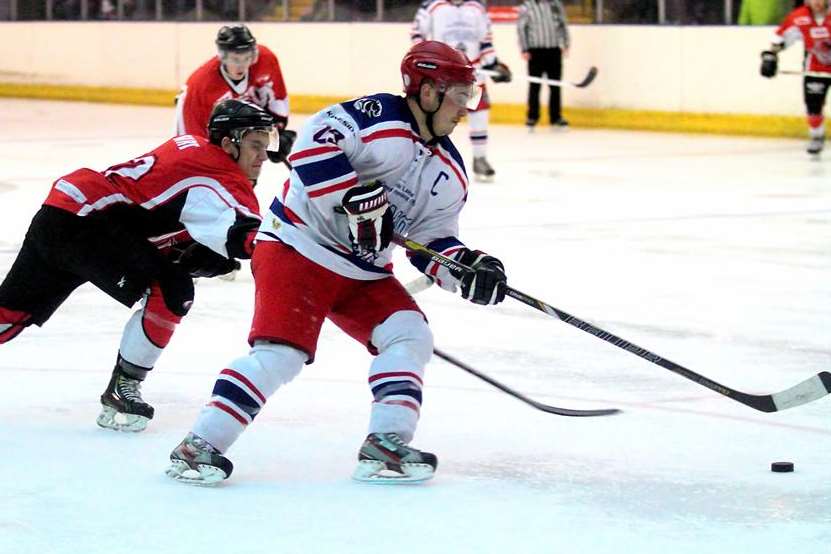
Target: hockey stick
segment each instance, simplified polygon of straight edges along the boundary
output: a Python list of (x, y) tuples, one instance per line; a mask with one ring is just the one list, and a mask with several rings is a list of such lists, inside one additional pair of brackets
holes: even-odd
[[(539, 410), (556, 415), (574, 417), (588, 417), (613, 415), (621, 412), (617, 409), (608, 409), (586, 410), (561, 408), (536, 401), (516, 391), (435, 347), (432, 351), (436, 356), (457, 367), (475, 376), (502, 391)], [(432, 286), (433, 280), (426, 276), (422, 276), (406, 284), (405, 288), (411, 294), (416, 294)]]
[[(578, 88), (584, 88), (590, 85), (596, 77), (598, 72), (597, 68), (592, 66), (582, 81), (576, 82), (561, 80), (556, 80), (533, 76), (523, 75), (524, 79), (529, 82), (538, 83), (550, 86), (556, 86), (560, 87), (567, 86)], [(477, 71), (489, 76), (500, 76), (499, 72), (491, 70), (480, 69)]]
[[(757, 410), (768, 413), (785, 410), (817, 400), (831, 393), (831, 373), (824, 371), (796, 385), (778, 393), (763, 395), (755, 395), (742, 392), (723, 385), (604, 330), (508, 286), (505, 294), (517, 300), (648, 361), (664, 368), (733, 400)], [(467, 273), (474, 271), (470, 267), (459, 263), (414, 241), (396, 235), (393, 241), (413, 253), (429, 257), (435, 262), (455, 272)]]
[(786, 75), (790, 75), (805, 76), (822, 78), (831, 79), (831, 73), (823, 72), (815, 72), (799, 70), (782, 70), (777, 73)]
[(518, 392), (473, 368), (450, 355), (434, 347), (433, 353), (440, 358), (453, 365), (469, 373), (490, 384), (500, 390), (539, 410), (556, 415), (574, 417), (588, 417), (614, 415), (621, 412), (617, 409), (608, 409), (586, 410), (561, 408), (541, 403), (530, 398)]

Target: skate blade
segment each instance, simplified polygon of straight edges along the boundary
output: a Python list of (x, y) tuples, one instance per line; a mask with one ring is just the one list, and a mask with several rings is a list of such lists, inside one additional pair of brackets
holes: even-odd
[(475, 176), (474, 174), (474, 180), (479, 183), (490, 183), (494, 182), (494, 180), (495, 176), (491, 175), (491, 176), (480, 175), (476, 174)]
[(400, 465), (403, 473), (388, 469), (383, 462), (363, 460), (358, 462), (358, 465), (352, 475), (352, 479), (361, 482), (381, 484), (403, 484), (424, 482), (434, 477), (434, 469), (428, 464), (409, 463)]
[(96, 421), (100, 427), (121, 432), (140, 432), (146, 429), (149, 419), (140, 415), (119, 413), (114, 409), (108, 406), (104, 406)]
[(201, 486), (213, 486), (227, 478), (225, 472), (216, 467), (203, 464), (198, 464), (196, 469), (191, 468), (187, 463), (181, 460), (171, 460), (171, 464), (166, 471), (166, 475), (180, 482), (192, 485)]

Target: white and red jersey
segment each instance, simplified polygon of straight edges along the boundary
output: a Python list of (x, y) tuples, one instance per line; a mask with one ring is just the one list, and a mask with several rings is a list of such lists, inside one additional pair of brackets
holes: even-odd
[(775, 33), (773, 43), (786, 47), (800, 40), (804, 43), (805, 53), (804, 70), (811, 72), (831, 72), (831, 13), (827, 12), (824, 17), (816, 17), (810, 7), (802, 6), (789, 13)]
[(445, 43), (464, 53), (475, 66), (491, 65), (497, 58), (492, 42), (491, 21), (486, 8), (481, 1), (467, 0), (458, 4), (445, 0), (430, 0), (421, 4), (416, 13), (411, 32), (411, 38), (414, 44), (428, 39)]
[(224, 70), (218, 57), (209, 60), (199, 68), (190, 76), (177, 97), (176, 108), (176, 133), (207, 136), (207, 129), (212, 109), (219, 102), (226, 99), (243, 99), (260, 106), (276, 118), (280, 127), (284, 126), (289, 116), (288, 98), (278, 59), (274, 53), (265, 46), (258, 45), (258, 55), (256, 61), (251, 65), (245, 78), (237, 83), (230, 79)]
[[(307, 121), (300, 133), (289, 159), (293, 167), (290, 177), (264, 217), (257, 241), (279, 240), (291, 246), (306, 258), (344, 277), (362, 280), (381, 279), (391, 274), (392, 245), (373, 257), (360, 258), (352, 253), (347, 217), (342, 208), (343, 197), (349, 189), (362, 183), (380, 181), (387, 191), (395, 232), (450, 255), (464, 246), (458, 238), (458, 216), (467, 199), (468, 182), (462, 158), (448, 137), (444, 137), (435, 144), (427, 144), (419, 137), (417, 124), (404, 97), (388, 94), (376, 94), (325, 108)], [(421, 259), (412, 259), (413, 264), (422, 271), (433, 275), (442, 283), (444, 269)], [(446, 284), (452, 290), (456, 284)]]
[(219, 147), (198, 136), (182, 135), (169, 140), (147, 154), (99, 172), (84, 167), (56, 180), (44, 204), (86, 217), (98, 213), (116, 213), (120, 221), (135, 228), (160, 248), (193, 239), (226, 257), (250, 257), (253, 232), (260, 220), (258, 202), (251, 182), (232, 158)]

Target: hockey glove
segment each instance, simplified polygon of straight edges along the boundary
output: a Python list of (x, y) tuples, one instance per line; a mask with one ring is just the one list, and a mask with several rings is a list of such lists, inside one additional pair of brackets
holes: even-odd
[(271, 162), (276, 163), (280, 163), (286, 161), (293, 145), (297, 137), (296, 131), (285, 129), (281, 129), (279, 132), (279, 149), (276, 151), (267, 150), (267, 154)]
[(382, 184), (377, 181), (351, 188), (345, 195), (342, 202), (342, 206), (347, 216), (353, 253), (360, 257), (376, 254), (389, 246), (393, 234), (392, 215), (389, 204), (386, 190)]
[(197, 242), (194, 242), (183, 249), (178, 251), (172, 261), (192, 277), (209, 278), (227, 274), (235, 270), (239, 270), (241, 266), (239, 262), (231, 258), (226, 258), (207, 247)]
[(497, 304), (504, 300), (507, 287), (507, 279), (503, 264), (496, 258), (478, 250), (470, 250), (466, 248), (457, 253), (455, 260), (470, 267), (475, 271), (464, 273), (459, 277), (462, 297), (476, 304), (487, 305)]
[(194, 289), (192, 277), (187, 272), (176, 265), (168, 263), (162, 269), (161, 274), (157, 277), (164, 302), (168, 309), (177, 316), (183, 317), (187, 314), (191, 307), (194, 299)]
[(512, 81), (512, 73), (507, 65), (495, 59), (494, 62), (481, 68), (483, 69), (496, 72), (496, 74), (491, 76), (492, 81), (495, 83), (507, 83)]
[(776, 75), (778, 67), (778, 57), (776, 53), (767, 49), (761, 53), (762, 62), (761, 63), (760, 72), (763, 77), (770, 78), (774, 77)]

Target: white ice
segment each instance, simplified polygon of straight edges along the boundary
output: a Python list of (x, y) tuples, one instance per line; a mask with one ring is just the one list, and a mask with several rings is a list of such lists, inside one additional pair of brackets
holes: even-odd
[[(164, 477), (168, 454), (189, 429), (224, 364), (245, 352), (254, 285), (249, 274), (233, 282), (199, 281), (196, 305), (143, 387), (157, 414), (146, 432), (129, 436), (99, 429), (94, 423), (129, 311), (90, 286), (81, 287), (43, 328), (31, 328), (0, 350), (0, 553), (266, 553), (428, 552), (433, 553), (774, 553), (827, 554), (831, 547), (831, 398), (772, 415), (755, 411), (510, 299), (497, 307), (477, 307), (436, 288), (419, 294), (440, 348), (539, 401), (572, 408), (620, 407), (623, 415), (589, 419), (564, 418), (539, 412), (438, 359), (428, 366), (423, 415), (414, 445), (437, 453), (440, 463), (435, 480), (420, 486), (366, 486), (348, 479), (366, 428), (370, 399), (366, 379), (369, 355), (330, 325), (323, 329), (317, 361), (277, 394), (228, 454), (237, 467), (231, 479), (213, 490), (186, 486)], [(729, 386), (759, 394), (781, 391), (831, 366), (831, 160), (810, 160), (801, 141), (578, 130), (529, 134), (521, 127), (492, 126), (489, 155), (498, 175), (494, 184), (472, 184), (461, 227), (465, 242), (503, 258), (512, 286)], [(146, 152), (170, 136), (173, 109), (4, 100), (0, 111), (0, 277), (8, 271), (29, 222), (54, 179), (84, 165), (98, 170)], [(270, 165), (257, 189), (264, 204), (284, 181), (286, 169)], [(771, 473), (771, 461), (794, 461), (794, 474)], [(417, 275), (401, 255), (395, 265), (404, 282)], [(470, 154), (465, 127), (455, 137), (466, 158)]]

